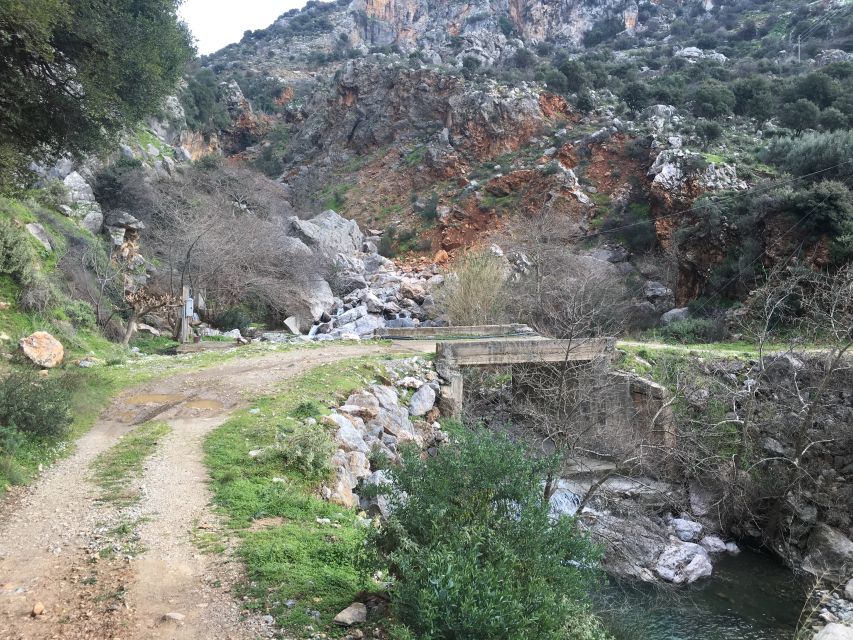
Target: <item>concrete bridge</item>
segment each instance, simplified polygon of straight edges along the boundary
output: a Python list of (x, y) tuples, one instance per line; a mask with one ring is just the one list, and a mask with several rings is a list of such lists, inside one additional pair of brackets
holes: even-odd
[(572, 363), (589, 363), (598, 360), (611, 360), (615, 352), (615, 338), (590, 338), (570, 340), (545, 339), (539, 336), (517, 338), (438, 342), (436, 346), (436, 369), (444, 382), (442, 387), (440, 406), (443, 414), (455, 417), (460, 416), (464, 395), (463, 368), (472, 367), (512, 366), (514, 372), (519, 367), (530, 367), (552, 364), (558, 367)]
[(515, 399), (548, 402), (544, 395), (550, 391), (543, 382), (558, 375), (560, 371), (568, 371), (573, 384), (583, 386), (585, 375), (605, 376), (603, 381), (591, 386), (588, 397), (584, 399), (583, 415), (573, 419), (598, 424), (612, 433), (623, 433), (626, 439), (654, 442), (668, 447), (674, 445), (674, 433), (669, 390), (655, 382), (630, 373), (612, 370), (611, 364), (616, 355), (616, 339), (611, 337), (562, 340), (544, 338), (525, 325), (491, 325), (476, 327), (454, 327), (385, 329), (385, 337), (397, 339), (436, 340), (436, 370), (441, 379), (440, 410), (447, 417), (460, 417), (464, 399), (464, 369), (471, 367), (510, 367), (513, 379), (513, 394)]

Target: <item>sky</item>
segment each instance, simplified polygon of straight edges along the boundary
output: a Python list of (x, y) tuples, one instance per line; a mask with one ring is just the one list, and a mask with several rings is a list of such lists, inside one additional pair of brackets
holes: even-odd
[(240, 41), (245, 30), (267, 28), (276, 18), (290, 9), (303, 6), (306, 0), (185, 0), (180, 9), (180, 15), (189, 26), (196, 39), (199, 54), (209, 54), (229, 44)]

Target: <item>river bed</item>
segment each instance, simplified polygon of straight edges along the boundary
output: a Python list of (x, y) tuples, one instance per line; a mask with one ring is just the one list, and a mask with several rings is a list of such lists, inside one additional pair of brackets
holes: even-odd
[(617, 640), (789, 640), (793, 637), (806, 596), (804, 586), (790, 571), (768, 555), (745, 550), (738, 556), (723, 556), (716, 558), (712, 577), (684, 589), (662, 589), (649, 585), (612, 582), (600, 597), (599, 605), (610, 611), (606, 616), (614, 621)]

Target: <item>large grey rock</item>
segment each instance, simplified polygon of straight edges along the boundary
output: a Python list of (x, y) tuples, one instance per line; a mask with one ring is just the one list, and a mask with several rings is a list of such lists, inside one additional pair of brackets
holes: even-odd
[(694, 542), (698, 540), (703, 528), (703, 527), (700, 523), (681, 518), (675, 518), (670, 523), (677, 537), (684, 542)]
[(647, 301), (655, 305), (656, 309), (661, 310), (671, 308), (674, 300), (674, 296), (672, 290), (659, 282), (653, 281), (647, 281), (644, 288), (644, 296)]
[(672, 309), (662, 314), (661, 319), (661, 324), (665, 326), (670, 324), (673, 322), (685, 320), (690, 317), (690, 313), (689, 308), (685, 307)]
[(853, 602), (853, 577), (846, 584), (844, 592), (845, 598)]
[(96, 204), (86, 209), (80, 224), (87, 230), (94, 234), (99, 234), (103, 228), (104, 218), (101, 208)]
[(339, 315), (336, 319), (336, 321), (339, 327), (352, 323), (368, 315), (368, 309), (366, 305), (360, 305)]
[(96, 202), (92, 187), (89, 184), (78, 171), (73, 171), (65, 177), (63, 181), (68, 193), (68, 198), (71, 204), (88, 203), (92, 203)]
[(47, 252), (52, 252), (52, 247), (49, 236), (42, 225), (38, 223), (28, 223), (25, 227), (28, 233), (36, 239)]
[(377, 399), (382, 407), (386, 409), (396, 409), (399, 405), (399, 399), (396, 391), (393, 387), (381, 385), (375, 385), (371, 387), (372, 393)]
[(424, 384), (413, 395), (409, 404), (409, 411), (411, 415), (419, 417), (425, 415), (434, 407), (436, 399), (436, 394), (430, 385)]
[(354, 603), (339, 613), (337, 615), (334, 619), (334, 623), (343, 626), (350, 626), (365, 622), (367, 618), (367, 609), (365, 605), (361, 603)]
[(307, 278), (303, 280), (295, 280), (288, 283), (284, 304), (289, 314), (294, 320), (293, 324), (300, 332), (307, 332), (315, 321), (317, 321), (334, 306), (335, 298), (329, 284), (321, 278)]
[(343, 411), (345, 407), (351, 409), (345, 412), (366, 419), (372, 419), (377, 415), (380, 409), (380, 404), (378, 399), (371, 393), (365, 391), (362, 391), (350, 394), (345, 404), (341, 409)]
[(330, 424), (338, 427), (335, 437), (335, 439), (346, 452), (357, 451), (367, 454), (371, 450), (364, 439), (363, 434), (355, 425), (355, 421), (362, 422), (357, 418), (349, 418), (339, 414), (332, 414), (325, 417), (324, 421)]
[(802, 568), (806, 571), (818, 577), (836, 583), (848, 577), (848, 573), (853, 564), (853, 542), (840, 531), (820, 522), (813, 529), (808, 541), (808, 551), (803, 561)]
[(314, 250), (319, 252), (330, 258), (339, 253), (346, 255), (359, 254), (363, 243), (364, 238), (362, 233), (355, 222), (344, 218), (332, 210), (327, 210), (309, 220), (301, 220), (294, 217), (289, 219), (289, 233), (299, 239)]
[(407, 410), (398, 406), (394, 408), (383, 408), (378, 412), (377, 416), (368, 422), (368, 429), (374, 429), (380, 432), (393, 436), (400, 442), (419, 442), (419, 438), (410, 419)]
[(345, 325), (340, 326), (331, 333), (336, 337), (343, 339), (343, 335), (350, 334), (354, 335), (360, 338), (365, 338), (372, 337), (376, 330), (385, 326), (384, 320), (377, 316), (367, 315)]
[(690, 584), (704, 577), (710, 576), (712, 572), (712, 567), (708, 553), (703, 547), (697, 544), (686, 542), (677, 542), (667, 547), (659, 557), (655, 569), (656, 573), (664, 580), (677, 584)]
[(853, 640), (853, 627), (837, 623), (830, 623), (825, 626), (814, 638), (813, 640)]
[(649, 582), (658, 582), (658, 577), (655, 572), (656, 564), (667, 543), (667, 530), (662, 524), (645, 516), (637, 515), (629, 518), (606, 513), (597, 513), (590, 521), (585, 523), (594, 541), (603, 545), (605, 549), (603, 564), (608, 573), (617, 576)]
[(144, 229), (145, 227), (144, 223), (128, 213), (120, 210), (114, 210), (106, 214), (104, 222), (109, 227), (119, 228), (127, 230), (133, 230), (138, 231)]
[(704, 547), (709, 553), (723, 553), (727, 551), (727, 545), (719, 536), (713, 535), (704, 536), (700, 541), (700, 545)]

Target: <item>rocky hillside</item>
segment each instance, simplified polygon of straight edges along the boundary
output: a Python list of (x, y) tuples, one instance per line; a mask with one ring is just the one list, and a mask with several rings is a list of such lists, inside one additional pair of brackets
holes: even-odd
[[(246, 33), (243, 40), (201, 60), (189, 74), (174, 121), (189, 124), (161, 132), (189, 158), (213, 149), (239, 157), (283, 184), (286, 199), (298, 210), (335, 210), (383, 234), (382, 253), (387, 256), (427, 256), (502, 239), (509, 220), (555, 212), (574, 223), (574, 244), (604, 243), (627, 250), (644, 279), (656, 281), (665, 276), (641, 268), (643, 256), (663, 254), (675, 265), (664, 282), (682, 306), (697, 298), (738, 299), (747, 293), (756, 269), (792, 255), (820, 267), (849, 255), (838, 239), (849, 226), (849, 190), (841, 195), (840, 226), (817, 221), (805, 239), (786, 232), (805, 210), (788, 197), (825, 178), (846, 181), (847, 172), (827, 170), (845, 159), (843, 150), (820, 152), (807, 168), (794, 167), (777, 148), (812, 128), (816, 136), (847, 131), (853, 111), (842, 87), (850, 78), (851, 11), (842, 3), (827, 6), (746, 2), (718, 6), (712, 2), (461, 2), (356, 2), (310, 3), (303, 9), (287, 12), (268, 28)], [(771, 192), (759, 215), (748, 215), (735, 207), (756, 190)], [(724, 193), (723, 206), (704, 202), (715, 193)]]

